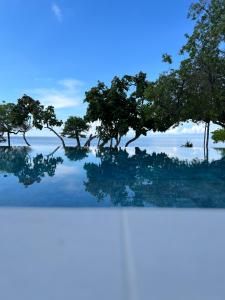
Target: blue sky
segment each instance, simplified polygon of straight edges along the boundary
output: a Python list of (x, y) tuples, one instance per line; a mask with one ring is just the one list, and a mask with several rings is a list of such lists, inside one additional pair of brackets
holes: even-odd
[(166, 52), (173, 55), (176, 67), (180, 59), (178, 55), (179, 50), (185, 41), (184, 34), (191, 31), (193, 25), (191, 21), (186, 18), (188, 9), (193, 0), (141, 0), (137, 1), (131, 0), (59, 0), (55, 1), (43, 0), (0, 0), (0, 36), (1, 40), (0, 57), (0, 100), (14, 101), (24, 93), (41, 100), (46, 104), (53, 104), (57, 109), (57, 115), (64, 120), (69, 115), (83, 115), (85, 111), (85, 106), (82, 102), (84, 97), (84, 92), (99, 80), (105, 81), (107, 83), (116, 75), (133, 74), (142, 70), (148, 74), (149, 79), (154, 79), (163, 71), (167, 70), (168, 66), (161, 61), (162, 54)]

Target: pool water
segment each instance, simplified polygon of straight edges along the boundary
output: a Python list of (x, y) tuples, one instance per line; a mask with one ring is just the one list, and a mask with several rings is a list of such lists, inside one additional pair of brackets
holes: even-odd
[(203, 159), (203, 149), (199, 147), (190, 149), (179, 147), (149, 147), (110, 149), (99, 150), (95, 147), (80, 150), (72, 146), (64, 148), (53, 145), (36, 145), (32, 147), (15, 146), (10, 149), (4, 146), (0, 146), (0, 206), (27, 207), (149, 207), (174, 207), (225, 208), (225, 165), (224, 150), (211, 148), (208, 161)]

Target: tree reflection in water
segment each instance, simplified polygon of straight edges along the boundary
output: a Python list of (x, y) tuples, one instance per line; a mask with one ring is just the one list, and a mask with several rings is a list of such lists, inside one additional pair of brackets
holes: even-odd
[(12, 174), (18, 178), (20, 183), (27, 187), (35, 182), (38, 183), (42, 181), (40, 180), (46, 176), (54, 177), (56, 169), (58, 164), (62, 164), (64, 160), (60, 157), (54, 157), (50, 155), (46, 157), (42, 154), (39, 154), (31, 158), (29, 154), (31, 149), (28, 147), (10, 147), (12, 148), (4, 147), (0, 147), (0, 171), (5, 173)]
[[(66, 147), (64, 155), (70, 161), (69, 168), (84, 168), (86, 175), (83, 183), (83, 178), (78, 178), (82, 172), (69, 173), (60, 178), (62, 197), (62, 202), (71, 199), (79, 199), (81, 193), (84, 200), (90, 201), (90, 193), (98, 201), (104, 201), (103, 205), (122, 206), (146, 206), (169, 207), (225, 207), (225, 158), (211, 162), (196, 160), (190, 162), (176, 158), (172, 158), (164, 153), (157, 154), (155, 153), (149, 154), (144, 150), (136, 148), (134, 155), (129, 155), (126, 150), (116, 149), (102, 149), (97, 151), (96, 155), (99, 162), (85, 162), (85, 158), (89, 155), (89, 149), (80, 149), (72, 147)], [(56, 153), (57, 149), (48, 155), (39, 154), (34, 157), (30, 156), (30, 148), (26, 147), (16, 147), (12, 148), (4, 147), (0, 147), (0, 172), (5, 175), (12, 174), (18, 178), (20, 183), (27, 187), (35, 183), (40, 183), (45, 176), (56, 176), (56, 169), (58, 165), (63, 163), (63, 157), (56, 157)], [(64, 184), (68, 183), (77, 187), (64, 195)], [(76, 163), (76, 161), (81, 161), (81, 163)], [(87, 194), (83, 193), (84, 189)]]
[(86, 163), (84, 167), (87, 173), (87, 180), (84, 184), (87, 191), (97, 198), (98, 200), (109, 199), (114, 206), (148, 206), (171, 207), (225, 207), (225, 172), (224, 174), (225, 162), (223, 159), (209, 163), (205, 161), (194, 160), (191, 162), (168, 157), (165, 153), (155, 154), (157, 153), (149, 154), (136, 148), (135, 155), (129, 156), (126, 150), (109, 150), (98, 152), (97, 156), (100, 158), (100, 164), (92, 163)]
[(66, 147), (64, 148), (65, 152), (65, 156), (70, 160), (73, 161), (77, 161), (82, 160), (88, 156), (89, 151), (90, 150), (86, 148), (72, 147)]

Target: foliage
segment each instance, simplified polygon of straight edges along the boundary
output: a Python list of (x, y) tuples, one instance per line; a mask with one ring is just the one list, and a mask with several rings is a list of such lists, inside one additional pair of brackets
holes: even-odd
[(120, 141), (121, 137), (127, 133), (129, 129), (129, 118), (135, 110), (135, 104), (133, 100), (128, 97), (128, 92), (130, 83), (125, 76), (122, 78), (114, 77), (109, 88), (103, 82), (98, 82), (97, 86), (92, 88), (87, 92), (86, 92), (84, 101), (88, 103), (86, 118), (89, 122), (99, 121), (101, 123), (97, 128), (97, 132), (99, 137), (102, 141), (102, 146), (106, 144), (110, 139), (115, 139), (118, 146)]
[(14, 109), (14, 115), (15, 117), (14, 122), (18, 124), (18, 126), (24, 127), (23, 126), (28, 123), (32, 126), (36, 127), (38, 129), (42, 129), (41, 123), (42, 121), (42, 114), (44, 107), (40, 102), (39, 100), (35, 100), (29, 96), (25, 94), (20, 98), (18, 99)]
[(215, 143), (221, 142), (225, 142), (225, 129), (219, 129), (212, 132), (212, 139), (214, 142)]
[(164, 132), (172, 126), (177, 126), (182, 119), (181, 114), (183, 106), (183, 98), (182, 100), (183, 92), (183, 82), (179, 75), (179, 72), (172, 70), (170, 73), (161, 75), (158, 80), (153, 83), (149, 84), (147, 89), (145, 93), (146, 97), (151, 105), (147, 109), (152, 116), (154, 120), (154, 131), (159, 131)]
[(4, 133), (6, 133), (8, 138), (8, 146), (11, 146), (10, 141), (10, 134), (17, 134), (20, 130), (20, 129), (18, 125), (15, 121), (15, 114), (14, 110), (15, 108), (15, 104), (11, 103), (2, 103), (4, 104), (0, 104), (0, 127), (1, 137), (3, 137)]
[(41, 123), (43, 127), (46, 126), (46, 128), (51, 128), (57, 126), (55, 127), (60, 127), (63, 123), (62, 121), (57, 119), (55, 111), (53, 106), (48, 106), (42, 111), (41, 118)]
[(171, 55), (167, 54), (163, 54), (162, 59), (162, 61), (168, 63), (168, 64), (172, 64), (173, 60), (172, 62), (172, 58)]
[(187, 41), (181, 50), (181, 54), (187, 53), (188, 58), (181, 62), (181, 71), (187, 82), (187, 93), (188, 97), (186, 99), (187, 117), (188, 117), (195, 121), (203, 121), (207, 123), (211, 121), (216, 123), (220, 120), (222, 123), (225, 115), (224, 101), (225, 97), (224, 87), (225, 83), (225, 63), (224, 48), (225, 24), (225, 4), (224, 0), (213, 0), (209, 1), (201, 0), (191, 6), (189, 13), (189, 17), (195, 21), (194, 29), (191, 35), (186, 35)]
[(125, 76), (132, 86), (133, 86), (134, 90), (131, 94), (130, 97), (131, 101), (135, 103), (135, 110), (129, 117), (129, 127), (133, 129), (135, 133), (135, 137), (126, 143), (126, 147), (132, 142), (134, 141), (142, 135), (146, 136), (148, 131), (151, 130), (155, 130), (155, 127), (154, 120), (151, 114), (148, 109), (149, 105), (149, 103), (146, 98), (145, 93), (148, 83), (146, 74), (142, 72), (140, 72), (140, 73), (134, 76)]
[(85, 138), (86, 136), (86, 134), (85, 134), (89, 129), (90, 127), (86, 120), (80, 117), (78, 117), (70, 116), (65, 123), (62, 134), (63, 136), (67, 136), (69, 138), (75, 138), (77, 141), (77, 146), (79, 147), (81, 146), (80, 142), (80, 138)]
[(39, 109), (40, 110), (38, 115), (36, 116), (35, 117), (36, 123), (39, 128), (39, 129), (46, 128), (50, 130), (52, 132), (61, 140), (63, 147), (65, 147), (65, 143), (61, 135), (53, 128), (62, 126), (63, 122), (62, 120), (58, 120), (56, 115), (55, 110), (53, 106), (48, 106), (45, 108), (42, 106), (40, 106)]
[(14, 110), (15, 104), (11, 103), (3, 103), (5, 104), (0, 104), (0, 130), (1, 132), (12, 133), (16, 132), (17, 128), (17, 124), (15, 124), (14, 119)]

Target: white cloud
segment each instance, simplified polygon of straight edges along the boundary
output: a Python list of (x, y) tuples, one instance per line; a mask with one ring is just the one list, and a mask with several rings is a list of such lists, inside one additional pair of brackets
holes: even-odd
[(56, 170), (56, 175), (62, 177), (70, 175), (80, 174), (81, 173), (79, 167), (73, 166), (74, 167), (63, 165), (59, 165)]
[[(204, 123), (200, 123), (198, 124), (191, 122), (186, 122), (181, 125), (177, 126), (178, 127), (168, 129), (168, 130), (164, 133), (157, 132), (152, 134), (172, 134), (176, 135), (181, 134), (202, 134), (204, 133), (205, 125)], [(218, 126), (212, 123), (210, 125), (210, 132), (214, 131), (214, 130), (218, 129)]]
[(187, 123), (183, 125), (180, 125), (174, 128), (171, 128), (165, 133), (170, 134), (197, 134), (204, 133), (204, 128), (205, 128), (203, 123), (197, 124), (192, 123), (190, 124)]
[(61, 9), (57, 4), (53, 3), (51, 7), (51, 9), (53, 13), (59, 22), (62, 22), (63, 18), (62, 17), (62, 11)]
[(64, 80), (60, 80), (58, 83), (66, 88), (71, 91), (75, 91), (78, 88), (82, 86), (82, 82), (78, 80), (74, 79), (62, 79)]
[(28, 94), (31, 94), (34, 98), (38, 99), (45, 105), (52, 105), (56, 108), (59, 108), (74, 107), (79, 105), (82, 104), (82, 93), (81, 88), (82, 84), (80, 81), (73, 79), (64, 79), (62, 80), (61, 80), (56, 83), (56, 87), (52, 87), (48, 88), (44, 87), (36, 88), (28, 91)]

